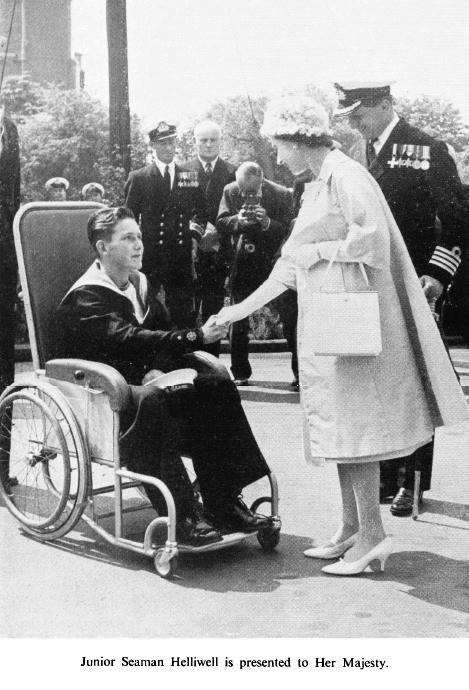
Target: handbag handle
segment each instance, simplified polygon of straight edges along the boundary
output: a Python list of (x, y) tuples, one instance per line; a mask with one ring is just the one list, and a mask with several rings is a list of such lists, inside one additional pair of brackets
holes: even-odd
[[(338, 245), (331, 258), (326, 269), (323, 280), (318, 291), (322, 291), (328, 275), (333, 264), (337, 257), (340, 247), (340, 245)], [(368, 288), (370, 287), (368, 278), (364, 267), (362, 261), (358, 264), (367, 287)], [(342, 271), (343, 276), (343, 269), (341, 265)], [(345, 279), (344, 281), (344, 288), (345, 286)]]

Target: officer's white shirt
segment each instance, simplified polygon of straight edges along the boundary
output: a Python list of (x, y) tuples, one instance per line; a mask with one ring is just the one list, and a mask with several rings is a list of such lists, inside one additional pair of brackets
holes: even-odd
[(393, 118), (391, 121), (376, 140), (373, 143), (374, 148), (377, 155), (378, 155), (380, 151), (390, 136), (392, 131), (398, 123), (399, 119), (398, 115), (395, 112)]
[(175, 176), (175, 162), (173, 161), (169, 164), (164, 163), (159, 160), (155, 154), (154, 161), (160, 172), (163, 178), (164, 177), (167, 165), (169, 168), (171, 183), (171, 189), (173, 188)]
[(203, 161), (199, 155), (198, 158), (204, 170), (205, 171), (206, 171), (206, 167), (209, 162), (210, 162), (211, 168), (213, 173), (213, 171), (217, 162), (219, 158), (219, 156), (218, 156), (214, 159), (211, 161)]

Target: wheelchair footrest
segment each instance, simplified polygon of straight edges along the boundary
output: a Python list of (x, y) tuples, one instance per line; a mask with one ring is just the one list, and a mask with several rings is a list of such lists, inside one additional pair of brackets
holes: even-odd
[(222, 540), (198, 547), (178, 543), (178, 551), (182, 553), (202, 553), (219, 550), (233, 546), (244, 541), (252, 536), (256, 536), (256, 532), (251, 533), (239, 532), (233, 532), (222, 536)]

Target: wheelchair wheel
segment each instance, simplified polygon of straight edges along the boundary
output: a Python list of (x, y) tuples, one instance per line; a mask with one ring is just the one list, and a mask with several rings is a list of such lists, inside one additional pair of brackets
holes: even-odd
[[(83, 444), (73, 415), (56, 401), (47, 391), (40, 388), (29, 387), (9, 393), (0, 403), (0, 493), (8, 509), (19, 521), (24, 531), (40, 539), (46, 540), (58, 538), (72, 529), (84, 510), (88, 484), (88, 471)], [(9, 475), (16, 477), (18, 484), (13, 486), (9, 480)]]
[(257, 532), (257, 538), (262, 550), (267, 552), (274, 550), (278, 546), (280, 539), (280, 527), (269, 526)]
[(177, 549), (169, 549), (164, 547), (157, 550), (154, 557), (154, 564), (157, 574), (164, 579), (171, 579), (177, 570), (178, 558), (178, 554)]
[[(266, 552), (274, 550), (278, 546), (280, 539), (280, 531), (281, 527), (280, 522), (277, 518), (272, 524), (257, 532), (257, 539), (262, 549)], [(259, 506), (265, 503), (271, 504), (272, 500), (271, 497), (260, 497), (253, 502), (251, 506), (252, 512), (256, 512)]]

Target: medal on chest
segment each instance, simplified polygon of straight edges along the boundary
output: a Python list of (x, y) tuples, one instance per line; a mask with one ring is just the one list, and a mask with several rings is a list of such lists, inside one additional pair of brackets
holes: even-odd
[(431, 165), (430, 158), (430, 146), (426, 145), (406, 144), (393, 143), (391, 159), (386, 162), (390, 169), (399, 168), (397, 169), (406, 168), (425, 171), (429, 170)]
[(182, 171), (177, 173), (177, 184), (178, 188), (194, 188), (199, 187), (198, 175), (197, 171)]

